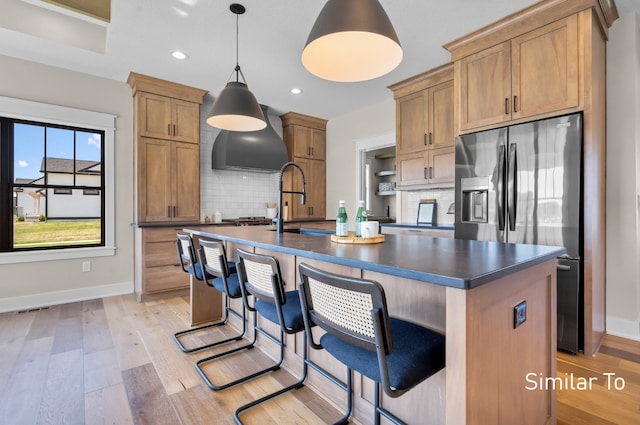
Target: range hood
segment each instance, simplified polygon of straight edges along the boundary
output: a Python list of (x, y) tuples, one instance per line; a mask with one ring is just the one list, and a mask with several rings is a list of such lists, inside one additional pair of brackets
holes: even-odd
[(238, 169), (272, 173), (279, 172), (281, 168), (288, 160), (287, 150), (282, 139), (272, 126), (268, 117), (268, 106), (261, 105), (267, 124), (265, 128), (257, 131), (241, 132), (221, 130), (213, 145), (212, 154), (212, 168), (229, 170)]

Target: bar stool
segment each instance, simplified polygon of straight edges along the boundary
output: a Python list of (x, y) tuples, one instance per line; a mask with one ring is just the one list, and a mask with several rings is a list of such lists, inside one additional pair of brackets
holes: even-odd
[[(174, 340), (182, 352), (189, 353), (209, 348), (226, 343), (242, 339), (246, 333), (245, 322), (245, 313), (244, 308), (241, 314), (230, 308), (229, 298), (239, 298), (241, 294), (235, 263), (227, 261), (224, 245), (217, 241), (208, 241), (204, 239), (199, 240), (201, 250), (204, 245), (211, 245), (210, 255), (212, 262), (203, 267), (202, 261), (197, 261), (191, 236), (187, 234), (177, 234), (176, 245), (182, 270), (188, 273), (194, 278), (205, 283), (209, 286), (215, 287), (218, 291), (222, 292), (225, 300), (224, 314), (220, 321), (175, 333)], [(236, 336), (192, 348), (186, 348), (180, 339), (184, 335), (200, 332), (213, 327), (222, 326), (228, 324), (229, 313), (241, 319), (243, 324), (242, 334)]]
[[(380, 406), (380, 386), (392, 399), (400, 396), (445, 367), (445, 337), (439, 333), (400, 319), (389, 317), (384, 290), (378, 282), (333, 274), (301, 263), (299, 267), (300, 280), (299, 289), (304, 316), (306, 335), (312, 348), (326, 350), (335, 358), (347, 366), (349, 376), (352, 369), (375, 381), (375, 425), (379, 424), (381, 415), (396, 424), (405, 424), (401, 420)], [(310, 327), (315, 324), (326, 331), (317, 344), (313, 338)], [(349, 384), (348, 397), (353, 398), (352, 390)]]
[[(248, 310), (254, 312), (254, 323), (255, 335), (261, 334), (280, 346), (280, 357), (277, 363), (271, 367), (239, 379), (220, 388), (225, 388), (250, 379), (279, 368), (284, 360), (284, 334), (294, 334), (302, 331), (303, 341), (303, 371), (297, 382), (239, 407), (234, 414), (235, 424), (242, 425), (240, 414), (245, 411), (266, 401), (272, 399), (289, 391), (303, 387), (308, 373), (308, 367), (311, 367), (344, 390), (351, 386), (350, 375), (348, 383), (344, 383), (308, 359), (308, 347), (306, 341), (305, 328), (298, 290), (285, 292), (278, 261), (275, 257), (252, 253), (238, 249), (239, 262), (238, 267), (239, 274), (244, 286), (244, 299)], [(280, 326), (280, 339), (274, 337), (263, 329), (257, 326), (256, 318), (258, 314), (262, 317)], [(347, 407), (347, 413), (335, 424), (346, 424), (352, 408), (351, 402)], [(252, 295), (255, 300), (253, 306), (249, 305), (248, 297)], [(241, 348), (252, 348), (247, 346)]]
[[(247, 381), (272, 371), (279, 369), (284, 359), (284, 334), (300, 332), (304, 329), (299, 299), (297, 291), (284, 292), (284, 284), (281, 276), (279, 264), (276, 258), (268, 256), (250, 253), (238, 248), (239, 262), (237, 266), (240, 279), (243, 283), (240, 287), (242, 293), (244, 308), (253, 313), (253, 338), (249, 343), (225, 352), (216, 354), (200, 360), (196, 364), (196, 369), (209, 388), (213, 390), (221, 390)], [(266, 368), (224, 384), (214, 384), (203, 369), (203, 365), (237, 352), (254, 348), (257, 341), (258, 335), (263, 335), (279, 346), (280, 350), (279, 360), (274, 364)], [(257, 320), (258, 314), (270, 321), (280, 325), (280, 337), (275, 337), (259, 326)], [(253, 306), (249, 301), (251, 294), (255, 297)], [(293, 384), (290, 389), (297, 388), (297, 384)]]

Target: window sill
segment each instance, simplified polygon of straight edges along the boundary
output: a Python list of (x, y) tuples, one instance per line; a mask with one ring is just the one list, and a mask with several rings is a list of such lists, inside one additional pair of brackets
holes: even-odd
[(0, 264), (10, 264), (47, 261), (71, 259), (110, 256), (115, 255), (116, 247), (91, 247), (89, 248), (69, 248), (57, 250), (35, 251), (14, 252), (4, 253), (0, 253)]

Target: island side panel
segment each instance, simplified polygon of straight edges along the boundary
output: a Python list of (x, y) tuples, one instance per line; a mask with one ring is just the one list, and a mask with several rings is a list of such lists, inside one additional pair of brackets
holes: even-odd
[[(537, 425), (552, 424), (556, 422), (555, 405), (556, 394), (552, 388), (534, 387), (527, 378), (543, 379), (556, 376), (556, 260), (551, 260), (465, 292), (466, 316), (463, 322), (447, 323), (447, 335), (457, 335), (457, 338), (447, 339), (447, 387), (447, 395), (456, 393), (462, 386), (466, 386), (466, 419), (454, 410), (461, 407), (447, 404), (447, 424), (483, 425), (489, 423), (516, 423)], [(526, 321), (514, 328), (514, 306), (526, 301)], [(452, 350), (460, 350), (460, 333), (466, 334), (466, 344), (465, 365), (452, 362), (463, 360)], [(447, 298), (447, 310), (463, 306), (461, 294), (452, 294), (450, 306)], [(462, 397), (458, 397), (457, 402), (464, 401)], [(465, 369), (464, 377), (460, 372)], [(450, 342), (458, 346), (449, 346)]]
[[(363, 270), (363, 278), (378, 281), (384, 288), (390, 316), (395, 317), (415, 323), (445, 335), (446, 323), (445, 305), (446, 299), (446, 288), (442, 286), (374, 272)], [(391, 398), (384, 394), (381, 405), (409, 424), (417, 423), (440, 424), (445, 424), (445, 407), (446, 367), (398, 398)], [(361, 402), (355, 407), (365, 407), (360, 417), (364, 423), (372, 417), (375, 385), (371, 380), (359, 376), (361, 383), (361, 392), (356, 394)], [(361, 413), (358, 408), (355, 413)]]

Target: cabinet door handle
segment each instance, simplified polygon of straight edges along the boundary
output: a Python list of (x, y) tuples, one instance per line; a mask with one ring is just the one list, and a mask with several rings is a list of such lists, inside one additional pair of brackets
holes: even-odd
[(171, 125), (169, 122), (168, 127), (168, 133), (167, 133), (170, 137), (171, 133)]
[(505, 115), (508, 115), (509, 113), (509, 97), (505, 98), (504, 107)]
[(168, 217), (171, 217), (171, 206), (168, 206)]
[(173, 128), (173, 136), (176, 136), (176, 126), (174, 123)]
[(432, 145), (433, 143), (433, 139), (432, 132), (430, 132), (429, 135), (429, 145)]
[(514, 113), (517, 112), (517, 96), (514, 96), (513, 99), (513, 111)]
[(428, 167), (424, 167), (424, 180), (428, 180)]
[(424, 147), (425, 146), (427, 146), (427, 133), (424, 133), (423, 140)]
[(314, 147), (312, 147), (310, 148), (311, 152), (311, 156), (314, 156)]
[(173, 206), (173, 217), (176, 217), (176, 206)]

